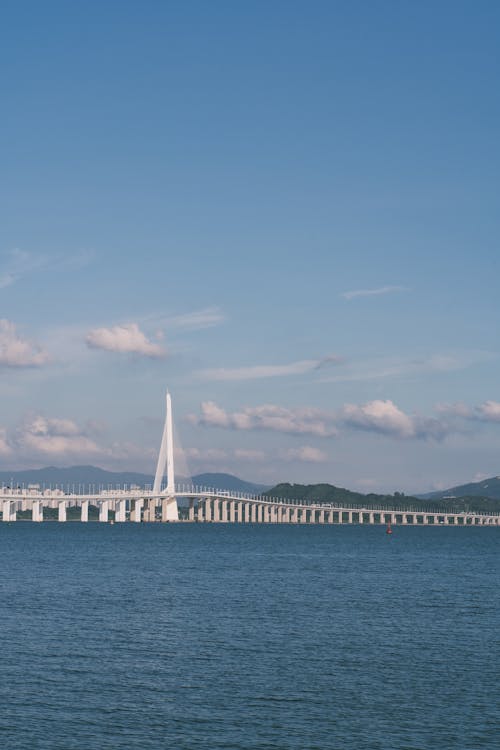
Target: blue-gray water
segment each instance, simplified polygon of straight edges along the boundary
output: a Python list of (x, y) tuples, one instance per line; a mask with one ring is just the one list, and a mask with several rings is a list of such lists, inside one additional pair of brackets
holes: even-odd
[(0, 524), (1, 575), (0, 670), (0, 748), (30, 750), (165, 750), (251, 750), (428, 750), (474, 750), (499, 748), (499, 529), (396, 527), (392, 539), (379, 527), (86, 524), (28, 523)]

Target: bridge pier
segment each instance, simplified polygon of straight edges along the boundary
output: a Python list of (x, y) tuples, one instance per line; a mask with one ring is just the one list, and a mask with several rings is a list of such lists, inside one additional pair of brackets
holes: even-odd
[(194, 506), (194, 499), (190, 498), (189, 503), (188, 516), (188, 520), (190, 521), (194, 521), (195, 519)]
[(115, 501), (115, 521), (121, 523), (126, 521), (126, 500), (120, 499)]
[(213, 502), (213, 521), (215, 522), (219, 522), (220, 518), (220, 513), (219, 502), (218, 498), (214, 498), (212, 502)]
[(17, 516), (16, 512), (15, 503), (11, 500), (4, 500), (2, 507), (2, 520), (5, 522), (12, 522), (17, 520)]
[(89, 502), (89, 500), (83, 500), (81, 503), (81, 511), (80, 509), (81, 517), (80, 515), (81, 522), (88, 522)]
[(209, 498), (205, 498), (204, 502), (205, 520), (207, 522), (211, 522), (212, 520), (212, 510), (211, 499)]
[(43, 522), (43, 500), (33, 500), (32, 505), (32, 522)]
[(58, 521), (61, 522), (66, 522), (67, 518), (67, 504), (64, 500), (58, 504)]
[(104, 500), (100, 502), (99, 511), (99, 521), (104, 523), (108, 521), (109, 502), (108, 500)]

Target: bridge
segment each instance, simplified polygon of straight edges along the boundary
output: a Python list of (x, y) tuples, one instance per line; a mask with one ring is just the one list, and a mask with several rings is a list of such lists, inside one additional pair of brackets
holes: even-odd
[[(175, 483), (171, 396), (166, 394), (166, 416), (153, 487), (140, 488), (136, 487), (77, 491), (59, 488), (53, 489), (0, 487), (0, 506), (3, 522), (16, 522), (18, 512), (30, 513), (32, 522), (44, 521), (44, 509), (56, 510), (59, 523), (67, 521), (69, 509), (76, 508), (81, 522), (89, 522), (89, 508), (96, 508), (99, 522), (176, 522), (180, 520), (189, 522), (273, 524), (383, 524), (465, 526), (500, 526), (500, 514), (466, 511), (459, 513), (391, 507), (361, 507), (289, 500), (214, 489)], [(185, 516), (180, 519), (178, 502), (181, 498), (185, 504)], [(166, 470), (167, 484), (162, 484)]]

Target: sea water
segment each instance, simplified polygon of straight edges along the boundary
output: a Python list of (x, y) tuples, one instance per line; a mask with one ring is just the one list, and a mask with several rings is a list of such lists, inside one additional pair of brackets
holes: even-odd
[(9, 750), (164, 750), (337, 750), (480, 750), (500, 747), (499, 664), (500, 615), (499, 576), (500, 528), (395, 527), (391, 538), (381, 526), (296, 526), (290, 525), (41, 523), (0, 523), (0, 747)]

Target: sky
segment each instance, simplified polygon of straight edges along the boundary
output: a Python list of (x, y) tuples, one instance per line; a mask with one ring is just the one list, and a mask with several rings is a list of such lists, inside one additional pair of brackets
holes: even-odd
[(499, 77), (500, 7), (497, 2), (365, 0), (227, 2), (223, 1), (6, 2), (0, 8), (0, 469), (87, 464), (153, 473), (162, 430), (166, 388), (172, 393), (179, 472), (224, 471), (264, 484), (326, 482), (363, 491), (423, 492), (500, 474)]

